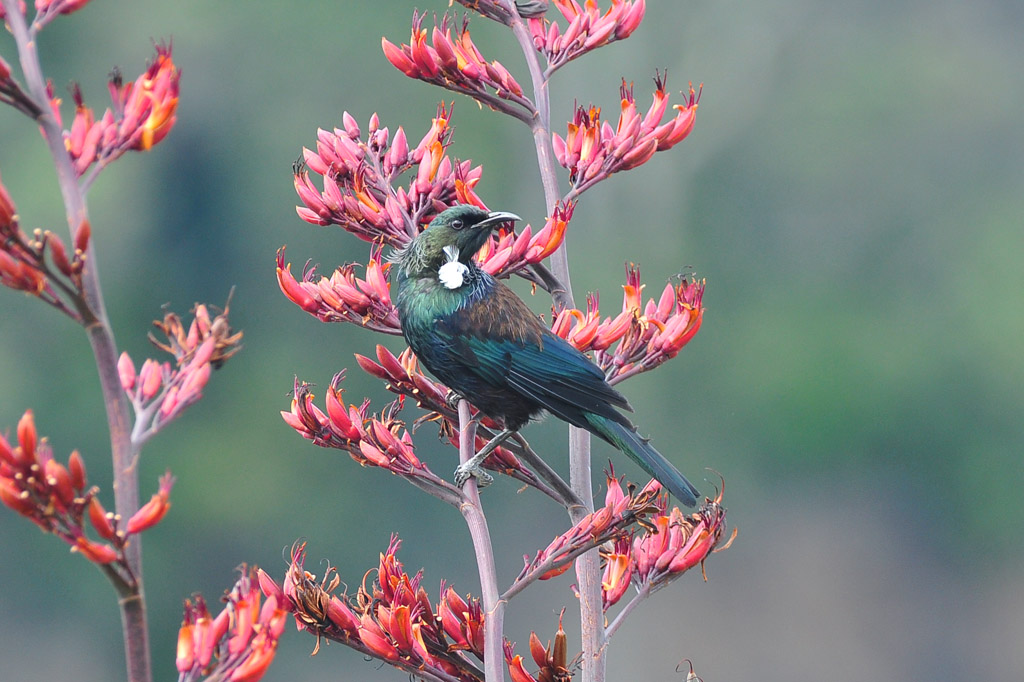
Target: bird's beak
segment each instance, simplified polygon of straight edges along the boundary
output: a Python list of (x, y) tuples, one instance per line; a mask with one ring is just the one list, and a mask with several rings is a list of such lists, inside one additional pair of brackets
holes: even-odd
[(494, 212), (490, 212), (486, 218), (476, 224), (476, 228), (490, 228), (500, 223), (518, 221), (522, 219), (519, 216), (511, 212), (495, 211)]

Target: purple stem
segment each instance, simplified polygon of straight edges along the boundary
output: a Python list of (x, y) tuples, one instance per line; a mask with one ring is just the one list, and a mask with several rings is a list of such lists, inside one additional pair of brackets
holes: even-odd
[[(503, 624), (506, 601), (499, 599), (496, 570), (488, 527), (480, 501), (476, 477), (471, 477), (463, 489), (464, 498), (459, 508), (467, 523), (474, 547), (480, 577), (482, 605), (484, 613), (484, 669), (486, 682), (504, 682)], [(465, 463), (475, 455), (476, 421), (471, 418), (470, 405), (466, 400), (459, 400), (460, 462)]]
[[(551, 138), (548, 82), (543, 70), (529, 30), (517, 12), (514, 0), (499, 0), (511, 16), (510, 27), (522, 49), (532, 80), (537, 117), (531, 124), (548, 214), (552, 214), (560, 196)], [(580, 556), (575, 564), (580, 600), (582, 643), (582, 682), (604, 682), (606, 674), (600, 564), (598, 550), (594, 549)], [(591, 448), (590, 435), (587, 431), (569, 426), (570, 485), (583, 505), (569, 507), (570, 518), (574, 524), (594, 510), (591, 471)], [(574, 307), (566, 245), (564, 242), (551, 257), (551, 269), (554, 276), (562, 285), (563, 294), (555, 297), (556, 306)]]
[[(111, 440), (116, 512), (124, 519), (130, 518), (138, 509), (138, 473), (135, 464), (138, 453), (131, 443), (132, 423), (128, 401), (121, 387), (117, 367), (116, 346), (106, 313), (97, 271), (95, 250), (90, 240), (86, 255), (88, 264), (83, 273), (83, 289), (90, 314), (84, 317), (83, 321), (98, 370)], [(40, 112), (36, 119), (52, 156), (72, 238), (88, 215), (84, 196), (65, 146), (61, 129), (51, 110), (44, 77), (36, 48), (37, 25), (30, 30), (19, 10), (17, 0), (2, 0), (6, 13), (6, 18), (16, 42), (26, 85)], [(134, 580), (130, 583), (113, 581), (119, 597), (129, 682), (149, 682), (152, 678), (142, 574), (141, 539), (137, 535), (124, 551)]]

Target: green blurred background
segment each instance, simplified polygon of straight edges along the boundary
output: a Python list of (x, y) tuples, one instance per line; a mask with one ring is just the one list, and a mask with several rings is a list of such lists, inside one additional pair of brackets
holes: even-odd
[[(625, 261), (640, 262), (650, 295), (688, 265), (707, 280), (705, 326), (676, 361), (624, 385), (644, 430), (695, 479), (709, 466), (725, 474), (730, 522), (741, 530), (734, 547), (708, 561), (708, 583), (694, 573), (638, 610), (612, 643), (609, 680), (683, 680), (676, 663), (690, 657), (705, 680), (1023, 679), (1024, 579), (1022, 543), (1022, 277), (1024, 190), (1022, 4), (1010, 2), (652, 2), (637, 34), (562, 69), (552, 82), (553, 121), (565, 121), (575, 100), (599, 104), (614, 122), (620, 76), (636, 81), (637, 100), (646, 108), (654, 69), (668, 67), (672, 92), (704, 82), (696, 130), (681, 146), (590, 191), (579, 206), (568, 237), (576, 296), (600, 289), (607, 314), (616, 310)], [(152, 352), (144, 336), (164, 304), (184, 314), (196, 300), (222, 304), (233, 285), (232, 324), (245, 331), (245, 349), (213, 377), (203, 401), (150, 443), (140, 464), (145, 500), (166, 468), (178, 475), (171, 514), (144, 541), (156, 679), (171, 680), (181, 599), (199, 590), (213, 601), (233, 581), (237, 564), (253, 561), (280, 576), (284, 550), (298, 537), (309, 539), (310, 570), (321, 574), (328, 559), (353, 586), (398, 531), (407, 569), (424, 568), (430, 591), (445, 577), (462, 592), (478, 590), (463, 521), (453, 510), (391, 477), (301, 440), (280, 420), (294, 376), (322, 385), (380, 339), (353, 326), (322, 325), (282, 298), (274, 277), (274, 253), (284, 243), (297, 266), (310, 257), (325, 269), (366, 256), (366, 245), (336, 228), (314, 228), (295, 217), (290, 163), (347, 109), (363, 126), (373, 112), (418, 141), (444, 93), (404, 77), (382, 58), (380, 36), (406, 41), (412, 2), (96, 2), (53, 23), (39, 41), (46, 70), (60, 92), (75, 79), (96, 109), (106, 104), (105, 76), (114, 64), (133, 78), (152, 54), (151, 38), (171, 37), (183, 77), (177, 126), (154, 152), (126, 157), (105, 171), (88, 197), (102, 278), (118, 341), (139, 362)], [(0, 676), (5, 682), (124, 679), (115, 597), (100, 572), (5, 509), (0, 514)], [(78, 447), (111, 506), (108, 443), (91, 354), (82, 331), (37, 301), (0, 291), (0, 428), (11, 428), (28, 407), (62, 459)], [(458, 99), (453, 154), (485, 165), (479, 192), (492, 207), (516, 211), (538, 226), (544, 211), (529, 134), (520, 124)], [(53, 171), (34, 125), (8, 108), (0, 112), (0, 171), (26, 226), (65, 229)], [(564, 527), (564, 515), (545, 499), (505, 480), (485, 494), (503, 584), (515, 577), (522, 554), (535, 551)], [(267, 680), (383, 680), (403, 677), (336, 645), (310, 659), (313, 638), (288, 634)], [(560, 603), (572, 606), (571, 573), (516, 600), (509, 608), (507, 634), (524, 645), (531, 629), (552, 636)], [(528, 82), (512, 36), (478, 18), (472, 32), (479, 47)], [(550, 420), (527, 433), (564, 471), (563, 430)], [(382, 386), (353, 368), (346, 382), (349, 399), (390, 400)], [(455, 460), (426, 429), (418, 450), (436, 471), (449, 472)], [(596, 471), (611, 457), (631, 478), (640, 475), (609, 448), (597, 447)], [(0, 32), (0, 54), (14, 62), (12, 37)], [(441, 12), (447, 4), (420, 1), (419, 8)]]

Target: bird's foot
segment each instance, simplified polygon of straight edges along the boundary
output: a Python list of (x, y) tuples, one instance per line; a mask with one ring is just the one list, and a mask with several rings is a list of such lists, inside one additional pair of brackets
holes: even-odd
[(451, 409), (457, 411), (459, 402), (463, 397), (455, 391), (450, 388), (445, 397), (445, 404)]
[(492, 475), (483, 470), (480, 465), (470, 461), (456, 468), (454, 476), (455, 486), (461, 489), (468, 481), (470, 477), (476, 477), (478, 488), (482, 489), (492, 483), (494, 479)]

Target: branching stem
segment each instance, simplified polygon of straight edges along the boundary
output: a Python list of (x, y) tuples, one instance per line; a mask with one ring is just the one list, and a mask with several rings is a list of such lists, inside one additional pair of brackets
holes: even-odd
[[(86, 254), (87, 267), (81, 275), (87, 308), (83, 321), (98, 370), (110, 434), (116, 511), (123, 518), (128, 519), (139, 509), (138, 472), (134, 464), (138, 453), (131, 441), (132, 422), (129, 404), (120, 384), (117, 368), (116, 344), (108, 320), (98, 276), (95, 250), (90, 240)], [(39, 112), (36, 118), (52, 157), (72, 239), (88, 216), (85, 198), (64, 143), (62, 131), (51, 109), (36, 44), (36, 27), (30, 30), (15, 0), (2, 0), (8, 24), (17, 44), (19, 58), (27, 89)], [(142, 584), (142, 559), (140, 538), (136, 536), (125, 550), (129, 567), (136, 580), (129, 595), (122, 594), (124, 586), (111, 579), (119, 593), (128, 677), (129, 682), (149, 682), (152, 678), (144, 596)]]

